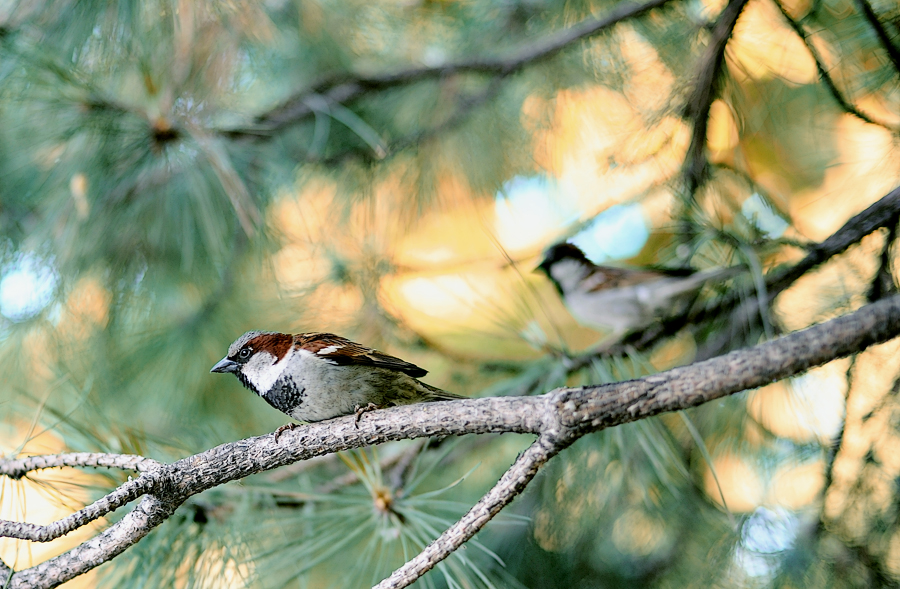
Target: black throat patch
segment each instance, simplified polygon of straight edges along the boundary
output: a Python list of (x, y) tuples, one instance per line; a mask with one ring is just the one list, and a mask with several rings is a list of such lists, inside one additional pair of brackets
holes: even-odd
[(259, 391), (255, 387), (251, 382), (243, 373), (240, 369), (236, 372), (234, 372), (235, 375), (244, 386), (250, 390), (258, 395), (260, 395)]
[(260, 396), (273, 407), (289, 415), (294, 410), (302, 404), (305, 392), (305, 388), (298, 386), (289, 375), (282, 375), (273, 385), (269, 391)]

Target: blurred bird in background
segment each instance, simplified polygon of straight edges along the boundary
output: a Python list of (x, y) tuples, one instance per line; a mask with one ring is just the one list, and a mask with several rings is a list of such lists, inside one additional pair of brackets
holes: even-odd
[(574, 318), (584, 326), (610, 333), (594, 348), (599, 351), (607, 348), (627, 334), (648, 327), (654, 320), (670, 317), (687, 309), (705, 282), (727, 279), (743, 270), (739, 267), (720, 268), (700, 271), (688, 269), (633, 269), (596, 265), (577, 246), (567, 243), (560, 243), (548, 248), (544, 259), (536, 269), (545, 273), (553, 283)]

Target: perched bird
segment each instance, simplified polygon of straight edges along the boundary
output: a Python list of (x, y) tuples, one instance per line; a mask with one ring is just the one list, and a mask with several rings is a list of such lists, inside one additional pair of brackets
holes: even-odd
[[(417, 378), (425, 375), (427, 371), (415, 365), (330, 333), (305, 333), (293, 335), (273, 332), (248, 331), (230, 345), (227, 356), (213, 366), (211, 372), (232, 373), (247, 387), (275, 408), (299, 421), (312, 422), (355, 413), (359, 417), (362, 412), (372, 409), (428, 401), (438, 401), (464, 398), (421, 382)], [(292, 428), (293, 424), (279, 429), (275, 436), (285, 429)]]
[(697, 272), (690, 270), (629, 269), (597, 265), (590, 261), (577, 246), (567, 243), (560, 243), (549, 248), (543, 261), (536, 269), (544, 272), (553, 283), (575, 319), (585, 326), (613, 333), (602, 341), (609, 346), (627, 333), (648, 327), (655, 319), (669, 317), (681, 310), (685, 310), (701, 287), (707, 281), (724, 279), (740, 271), (737, 267), (715, 269)]

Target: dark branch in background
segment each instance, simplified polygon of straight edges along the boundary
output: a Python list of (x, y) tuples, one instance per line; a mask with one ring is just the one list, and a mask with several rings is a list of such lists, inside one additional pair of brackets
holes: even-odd
[[(782, 292), (809, 271), (848, 249), (866, 236), (881, 228), (895, 226), (900, 215), (900, 187), (898, 187), (849, 220), (836, 232), (820, 243), (807, 246), (807, 254), (800, 262), (788, 268), (771, 272), (766, 277), (767, 306)], [(689, 325), (700, 324), (721, 316), (741, 306), (740, 312), (745, 320), (759, 311), (758, 301), (755, 297), (743, 303), (738, 292), (730, 292), (709, 306), (664, 320), (642, 331), (629, 334), (620, 342), (603, 351), (602, 355), (623, 356), (633, 350), (640, 351), (650, 349), (663, 339), (674, 335)], [(598, 357), (598, 353), (587, 353), (571, 360), (567, 367), (570, 373), (584, 368)]]
[[(822, 494), (824, 500), (833, 482), (834, 470), (834, 463), (842, 449), (846, 430), (846, 413), (842, 420), (840, 429), (831, 441), (826, 458), (823, 489)], [(852, 386), (852, 380), (856, 364), (855, 357), (847, 370), (845, 376), (848, 387), (848, 396)], [(824, 524), (825, 520), (824, 513), (825, 506), (823, 500), (822, 509), (819, 519), (818, 526), (824, 529)], [(845, 407), (848, 405), (846, 397), (845, 399)]]
[[(821, 539), (828, 531), (826, 525), (825, 509), (826, 499), (833, 483), (834, 471), (834, 464), (843, 447), (846, 430), (847, 415), (846, 417), (846, 410), (838, 432), (831, 441), (825, 460), (824, 481), (821, 496), (822, 499), (820, 511), (814, 534), (817, 538)], [(848, 399), (849, 393), (852, 388), (852, 380), (857, 362), (854, 356), (845, 374), (847, 385), (847, 394), (845, 397), (845, 407), (848, 407)]]
[[(827, 533), (833, 536), (866, 567), (869, 572), (874, 575), (879, 587), (896, 587), (896, 580), (892, 578), (882, 559), (873, 555), (869, 545), (842, 537), (828, 528), (825, 513), (825, 501), (823, 500), (818, 522), (815, 531), (815, 537), (821, 541)], [(825, 480), (822, 497), (826, 498), (834, 480), (834, 463), (842, 450), (846, 426), (846, 415), (839, 433), (833, 441), (826, 458)], [(876, 406), (869, 410), (862, 418), (863, 425), (880, 411), (892, 411), (891, 405), (895, 404), (897, 396), (900, 391), (900, 378), (895, 378), (890, 390), (880, 399)], [(848, 394), (852, 389), (852, 378), (857, 366), (855, 360), (847, 370)], [(860, 483), (858, 479), (853, 490), (860, 490)], [(873, 450), (873, 444), (869, 444), (869, 453)], [(844, 404), (850, 406), (849, 399)]]
[(708, 162), (705, 154), (710, 107), (718, 94), (720, 82), (724, 71), (725, 51), (737, 21), (748, 0), (730, 0), (721, 13), (713, 27), (708, 46), (700, 60), (695, 86), (685, 106), (684, 116), (693, 124), (693, 130), (684, 165), (685, 191), (689, 202), (693, 202), (696, 192), (705, 181), (708, 171)]
[[(0, 536), (46, 542), (91, 521), (110, 512), (109, 504), (125, 505), (124, 497), (144, 496), (132, 511), (90, 540), (57, 557), (12, 575), (7, 585), (11, 589), (56, 586), (113, 558), (157, 527), (191, 496), (225, 483), (316, 456), (395, 440), (440, 436), (510, 432), (536, 434), (541, 438), (515, 462), (501, 480), (456, 524), (392, 577), (385, 587), (406, 587), (476, 533), (531, 480), (542, 464), (579, 437), (593, 431), (700, 404), (788, 377), (831, 360), (858, 352), (900, 334), (900, 295), (868, 305), (840, 318), (750, 348), (632, 381), (559, 390), (541, 396), (473, 399), (398, 407), (369, 413), (357, 424), (353, 415), (295, 428), (276, 441), (271, 434), (225, 444), (171, 464), (152, 467), (91, 505), (62, 520), (45, 525), (0, 521)], [(0, 460), (0, 473), (22, 477), (22, 469), (30, 471), (65, 463), (57, 457), (41, 457), (16, 461)], [(111, 456), (109, 464), (118, 466), (123, 458)]]
[[(394, 154), (405, 148), (417, 145), (441, 133), (455, 128), (466, 121), (473, 111), (478, 107), (497, 96), (507, 75), (496, 75), (483, 91), (460, 99), (456, 105), (455, 111), (444, 120), (431, 128), (409, 134), (392, 142), (385, 147), (385, 157)], [(307, 157), (305, 161), (322, 163), (328, 165), (338, 164), (350, 157), (371, 158), (372, 150), (368, 147), (353, 146), (323, 159), (317, 159), (313, 157)]]
[(876, 33), (882, 46), (891, 60), (897, 73), (900, 74), (900, 50), (895, 46), (880, 20), (867, 0), (855, 0), (857, 5)]
[(551, 58), (574, 43), (600, 33), (622, 21), (639, 16), (655, 8), (662, 6), (672, 0), (652, 0), (642, 4), (619, 4), (605, 17), (588, 19), (571, 27), (549, 35), (544, 39), (530, 44), (509, 56), (462, 60), (433, 67), (416, 67), (392, 73), (373, 75), (359, 75), (341, 74), (327, 78), (308, 89), (300, 91), (280, 105), (256, 117), (251, 126), (220, 130), (219, 134), (234, 139), (260, 139), (269, 137), (314, 115), (317, 110), (314, 103), (323, 99), (330, 104), (347, 104), (374, 91), (378, 92), (404, 86), (425, 80), (436, 79), (462, 73), (474, 73), (504, 77), (527, 66)]
[(845, 541), (844, 544), (848, 549), (865, 568), (868, 571), (875, 577), (872, 587), (896, 587), (896, 578), (892, 577), (885, 567), (883, 563), (871, 553), (867, 546), (858, 544), (847, 544)]
[(790, 26), (804, 43), (815, 62), (818, 74), (841, 109), (867, 123), (881, 126), (892, 131), (897, 130), (886, 123), (877, 121), (858, 109), (849, 101), (845, 98), (828, 72), (817, 49), (809, 40), (802, 25), (795, 21), (778, 0), (774, 0), (781, 13)]
[(773, 274), (771, 280), (766, 280), (771, 300), (805, 273), (835, 256), (842, 253), (851, 246), (859, 242), (862, 238), (883, 227), (890, 227), (900, 215), (900, 187), (897, 187), (883, 197), (849, 220), (837, 231), (819, 244), (811, 247), (806, 257), (793, 267)]

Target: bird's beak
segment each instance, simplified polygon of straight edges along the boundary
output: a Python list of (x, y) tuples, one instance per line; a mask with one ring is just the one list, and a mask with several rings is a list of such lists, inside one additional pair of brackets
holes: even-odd
[(542, 272), (546, 274), (548, 273), (548, 271), (549, 265), (547, 260), (544, 260), (537, 266), (532, 270), (532, 273), (538, 273)]
[(221, 360), (213, 366), (210, 372), (215, 373), (222, 373), (237, 372), (239, 368), (239, 364), (231, 360), (226, 357)]

